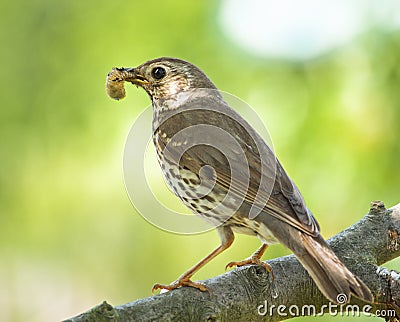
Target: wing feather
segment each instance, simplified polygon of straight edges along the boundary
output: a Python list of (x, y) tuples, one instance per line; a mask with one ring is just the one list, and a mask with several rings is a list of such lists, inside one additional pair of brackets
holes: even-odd
[[(160, 126), (163, 132), (168, 133), (166, 137), (158, 137), (162, 147), (168, 146), (168, 152), (163, 156), (182, 167), (198, 173), (203, 166), (208, 165), (214, 169), (216, 174), (216, 184), (227, 193), (229, 191), (249, 204), (255, 206), (282, 221), (310, 235), (315, 236), (319, 235), (319, 226), (311, 213), (307, 208), (299, 190), (286, 173), (272, 151), (265, 142), (243, 118), (230, 108), (222, 99), (214, 98), (202, 99), (198, 101), (194, 100), (187, 103), (191, 108), (183, 107), (181, 112), (165, 118), (166, 119)], [(174, 148), (174, 144), (168, 144), (167, 139), (173, 137), (176, 121), (184, 128), (201, 124), (205, 124), (217, 127), (230, 134), (229, 139), (225, 140), (224, 136), (213, 137), (213, 132), (199, 133), (185, 132), (185, 141), (194, 143), (199, 135), (219, 143), (215, 145), (224, 147), (223, 151), (216, 151), (215, 147), (209, 145), (193, 146), (182, 153), (182, 147), (178, 149)], [(242, 155), (236, 147), (229, 143), (230, 137), (234, 137), (242, 151)], [(231, 172), (232, 168), (236, 170), (233, 176)], [(246, 159), (243, 161), (243, 153)]]

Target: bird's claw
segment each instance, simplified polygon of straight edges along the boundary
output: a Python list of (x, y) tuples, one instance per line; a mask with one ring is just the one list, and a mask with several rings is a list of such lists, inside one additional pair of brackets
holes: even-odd
[(273, 277), (273, 273), (272, 268), (268, 263), (262, 261), (257, 257), (254, 256), (247, 259), (240, 261), (234, 261), (230, 262), (225, 266), (225, 270), (227, 270), (227, 269), (235, 266), (239, 267), (247, 265), (252, 265), (252, 264), (261, 266), (265, 268), (268, 273), (272, 274), (272, 278)]
[(159, 289), (164, 289), (170, 291), (179, 288), (183, 286), (187, 286), (192, 287), (204, 292), (207, 291), (211, 294), (211, 290), (205, 285), (199, 282), (194, 282), (189, 279), (179, 279), (174, 282), (168, 285), (159, 284), (155, 284), (152, 289), (152, 293), (154, 294), (154, 290), (155, 291)]

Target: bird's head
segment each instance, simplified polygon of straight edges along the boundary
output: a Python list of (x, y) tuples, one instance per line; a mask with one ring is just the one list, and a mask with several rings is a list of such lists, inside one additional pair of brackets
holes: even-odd
[[(145, 62), (145, 63), (135, 68), (115, 68), (109, 75), (109, 79), (112, 75), (113, 71), (120, 76), (116, 77), (117, 81), (128, 81), (135, 85), (142, 87), (149, 95), (153, 102), (163, 98), (167, 98), (188, 90), (194, 90), (199, 88), (216, 89), (215, 85), (208, 78), (201, 70), (192, 64), (185, 61), (174, 58), (167, 58), (163, 57)], [(112, 97), (114, 98), (122, 98), (123, 97)]]

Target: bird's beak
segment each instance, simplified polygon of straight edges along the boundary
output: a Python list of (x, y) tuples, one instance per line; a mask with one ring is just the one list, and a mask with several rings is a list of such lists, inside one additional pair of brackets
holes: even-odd
[(119, 68), (119, 69), (124, 76), (124, 80), (133, 84), (140, 86), (141, 86), (151, 83), (142, 75), (141, 75), (139, 71), (135, 68)]

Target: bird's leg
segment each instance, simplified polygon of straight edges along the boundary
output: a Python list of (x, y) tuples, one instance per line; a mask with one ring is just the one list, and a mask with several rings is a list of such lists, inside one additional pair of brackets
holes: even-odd
[(162, 289), (171, 290), (178, 288), (182, 286), (190, 286), (198, 289), (202, 291), (209, 291), (207, 287), (203, 284), (198, 282), (194, 282), (190, 280), (193, 275), (210, 261), (225, 250), (230, 247), (234, 240), (234, 235), (232, 231), (229, 227), (224, 227), (222, 226), (217, 228), (220, 238), (221, 244), (208, 255), (195, 265), (184, 273), (175, 281), (169, 285), (155, 284), (152, 289), (152, 293), (153, 292), (158, 289)]
[(240, 261), (235, 261), (231, 262), (226, 265), (225, 269), (227, 269), (234, 266), (239, 266), (237, 267), (254, 264), (259, 265), (263, 267), (270, 273), (272, 273), (272, 267), (268, 264), (262, 261), (261, 262), (261, 258), (268, 247), (268, 244), (264, 243), (263, 243), (260, 248), (255, 251), (250, 257), (244, 260)]

